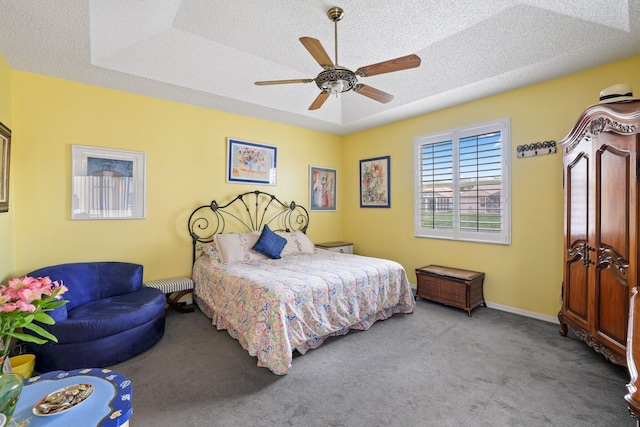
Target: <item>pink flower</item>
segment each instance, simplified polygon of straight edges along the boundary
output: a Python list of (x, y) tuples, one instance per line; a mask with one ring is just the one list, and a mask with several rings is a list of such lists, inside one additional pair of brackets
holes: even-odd
[(26, 276), (21, 278), (16, 278), (9, 280), (8, 285), (11, 288), (16, 290), (16, 291), (24, 288), (35, 287), (37, 284), (37, 280), (31, 277)]
[(17, 305), (14, 303), (3, 303), (0, 307), (0, 312), (7, 312), (7, 313), (15, 311), (17, 309)]
[(19, 310), (23, 312), (33, 312), (37, 311), (35, 306), (31, 304), (21, 300), (16, 302), (16, 305)]
[(21, 332), (21, 328), (27, 327), (34, 319), (32, 313), (39, 312), (38, 317), (40, 321), (45, 317), (49, 317), (48, 323), (54, 321), (45, 313), (68, 301), (55, 301), (62, 299), (62, 295), (69, 289), (57, 281), (52, 281), (49, 277), (37, 278), (26, 276), (9, 280), (7, 285), (0, 285), (0, 359), (4, 358), (10, 350), (9, 346), (12, 338), (35, 343), (42, 344), (49, 340), (56, 340), (55, 336), (43, 329), (36, 333), (42, 337), (39, 337)]

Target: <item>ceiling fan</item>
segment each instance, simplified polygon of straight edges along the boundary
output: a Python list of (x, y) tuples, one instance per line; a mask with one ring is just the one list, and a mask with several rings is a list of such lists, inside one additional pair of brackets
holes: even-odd
[(314, 78), (265, 81), (254, 82), (258, 85), (268, 85), (315, 82), (321, 92), (310, 106), (309, 110), (319, 109), (330, 95), (346, 92), (350, 90), (382, 103), (387, 103), (393, 99), (393, 95), (384, 92), (367, 85), (358, 82), (358, 77), (366, 77), (403, 70), (418, 67), (422, 61), (417, 55), (413, 54), (359, 68), (354, 72), (338, 64), (337, 22), (343, 18), (344, 14), (343, 9), (336, 7), (331, 7), (327, 13), (329, 19), (334, 22), (335, 54), (335, 64), (331, 59), (317, 38), (303, 37), (299, 39), (303, 45), (324, 70)]

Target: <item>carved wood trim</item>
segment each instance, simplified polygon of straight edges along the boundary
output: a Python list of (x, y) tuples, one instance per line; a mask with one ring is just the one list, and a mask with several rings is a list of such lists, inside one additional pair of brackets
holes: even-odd
[(608, 360), (613, 363), (618, 365), (627, 366), (626, 355), (621, 354), (613, 350), (597, 339), (589, 332), (583, 328), (579, 326), (566, 316), (559, 316), (561, 323), (561, 336), (562, 334), (562, 330), (568, 326), (575, 334), (579, 338), (595, 351), (603, 355)]
[(629, 268), (629, 262), (613, 250), (607, 247), (599, 247), (600, 254), (598, 260), (597, 268), (602, 269), (602, 270), (610, 267), (618, 281), (623, 285), (628, 287), (627, 269)]
[(638, 127), (634, 124), (626, 124), (615, 121), (607, 117), (596, 117), (590, 124), (590, 129), (587, 130), (593, 135), (596, 136), (605, 131), (613, 131), (620, 134), (633, 134), (638, 132)]
[(629, 135), (638, 133), (638, 121), (640, 121), (640, 110), (638, 107), (639, 102), (629, 102), (627, 103), (596, 104), (589, 107), (582, 113), (572, 130), (566, 137), (559, 141), (559, 145), (563, 148), (563, 153), (568, 154), (584, 139), (589, 140), (592, 136), (596, 136), (603, 132), (609, 131), (623, 135)]

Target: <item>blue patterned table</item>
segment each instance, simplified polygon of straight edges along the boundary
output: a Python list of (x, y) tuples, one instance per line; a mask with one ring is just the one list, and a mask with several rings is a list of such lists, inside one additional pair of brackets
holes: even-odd
[[(75, 426), (126, 427), (132, 412), (131, 400), (132, 390), (130, 379), (112, 370), (99, 368), (89, 368), (69, 371), (54, 371), (27, 379), (15, 411), (7, 427), (33, 427), (44, 426), (53, 427), (58, 426), (63, 427)], [(94, 385), (94, 391), (90, 397), (74, 408), (63, 413), (49, 416), (37, 416), (32, 413), (32, 408), (35, 403), (48, 394), (63, 387), (78, 383), (88, 383)]]

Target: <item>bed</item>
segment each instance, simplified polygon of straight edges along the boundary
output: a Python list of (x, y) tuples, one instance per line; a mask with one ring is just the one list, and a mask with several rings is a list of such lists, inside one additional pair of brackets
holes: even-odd
[(216, 202), (195, 209), (189, 219), (189, 233), (192, 239), (194, 299), (201, 311), (210, 318), (217, 329), (226, 331), (251, 355), (257, 357), (257, 365), (266, 368), (279, 375), (286, 374), (291, 367), (293, 352), (305, 353), (320, 346), (328, 337), (347, 334), (351, 329), (368, 330), (376, 321), (386, 319), (397, 313), (412, 313), (415, 302), (405, 271), (399, 263), (390, 260), (319, 250), (305, 234), (310, 220), (307, 210), (294, 202), (285, 203), (269, 193), (254, 191), (238, 195), (224, 206)]

